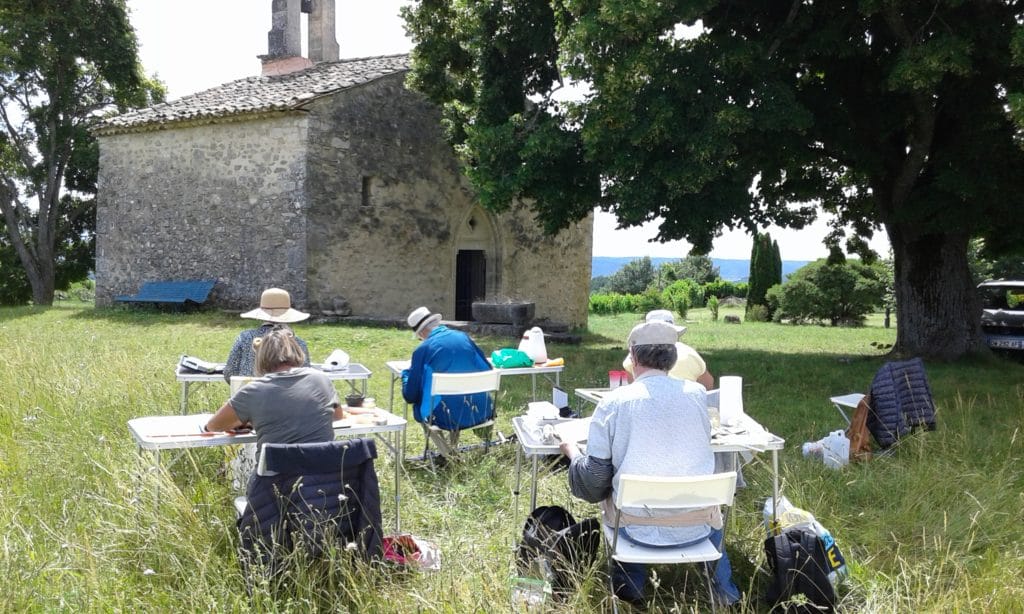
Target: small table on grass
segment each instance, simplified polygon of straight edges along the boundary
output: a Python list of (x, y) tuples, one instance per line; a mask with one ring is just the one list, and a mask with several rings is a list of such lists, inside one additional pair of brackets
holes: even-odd
[[(144, 450), (154, 453), (153, 469), (160, 467), (161, 451), (254, 443), (258, 440), (254, 432), (235, 435), (224, 433), (203, 433), (201, 429), (213, 414), (197, 414), (193, 415), (168, 415), (140, 417), (128, 421), (128, 428), (140, 452)], [(395, 532), (400, 530), (399, 507), (400, 500), (399, 481), (402, 458), (401, 444), (407, 420), (378, 408), (377, 413), (387, 418), (387, 424), (364, 424), (349, 418), (333, 422), (335, 437), (353, 437), (365, 435), (377, 435), (394, 456), (395, 520)], [(385, 439), (384, 434), (390, 434), (391, 440)]]
[[(773, 497), (773, 509), (776, 509), (779, 498), (779, 474), (778, 453), (784, 446), (785, 440), (769, 432), (750, 416), (745, 414), (732, 426), (722, 426), (712, 430), (711, 449), (716, 454), (729, 454), (734, 456), (742, 452), (758, 452), (770, 451), (772, 455)], [(511, 420), (519, 443), (516, 462), (516, 513), (518, 513), (518, 499), (521, 483), (521, 459), (524, 454), (532, 457), (531, 492), (531, 511), (536, 508), (536, 502), (539, 456), (556, 455), (561, 454), (558, 442), (546, 443), (537, 439), (533, 428), (527, 422), (527, 416), (516, 416)], [(550, 422), (554, 424), (566, 421), (560, 420)], [(579, 395), (580, 389), (575, 391)]]
[[(311, 367), (319, 369), (333, 381), (346, 381), (353, 392), (360, 392), (365, 397), (367, 390), (367, 381), (373, 373), (360, 363), (350, 363), (346, 369), (338, 370), (324, 370), (322, 363), (312, 363)], [(181, 383), (180, 413), (183, 415), (187, 412), (189, 388), (192, 383), (200, 383), (221, 382), (227, 384), (223, 374), (224, 363), (215, 363), (220, 370), (219, 372), (211, 373), (198, 372), (185, 369), (178, 363), (175, 373), (176, 380)], [(357, 388), (357, 382), (361, 382), (361, 388)]]
[[(502, 377), (521, 375), (530, 375), (532, 382), (531, 400), (536, 401), (536, 383), (538, 375), (542, 375), (550, 381), (553, 375), (553, 386), (558, 387), (560, 383), (560, 374), (564, 369), (564, 365), (557, 366), (541, 366), (499, 369)], [(411, 364), (411, 360), (392, 360), (385, 363), (387, 369), (391, 374), (389, 406), (394, 407), (395, 393), (395, 385), (401, 378), (402, 371), (408, 369)]]

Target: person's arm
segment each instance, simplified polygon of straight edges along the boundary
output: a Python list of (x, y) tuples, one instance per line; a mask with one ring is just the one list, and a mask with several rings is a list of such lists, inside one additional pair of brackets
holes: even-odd
[(714, 377), (706, 370), (697, 378), (696, 382), (704, 386), (706, 390), (712, 390), (714, 387)]
[(212, 431), (217, 432), (240, 428), (243, 424), (229, 400), (209, 419), (204, 428), (205, 431)]
[(230, 384), (230, 376), (240, 374), (243, 351), (244, 333), (237, 337), (231, 349), (223, 370), (223, 375), (226, 381)]
[(415, 405), (419, 403), (422, 397), (423, 389), (423, 382), (424, 360), (425, 353), (423, 343), (413, 352), (410, 367), (403, 372), (402, 377), (402, 394), (406, 402)]
[(560, 450), (571, 462), (568, 470), (570, 490), (573, 495), (588, 502), (595, 503), (607, 498), (611, 490), (614, 470), (610, 459), (602, 459), (580, 453), (577, 447), (574, 443), (563, 442), (560, 446)]

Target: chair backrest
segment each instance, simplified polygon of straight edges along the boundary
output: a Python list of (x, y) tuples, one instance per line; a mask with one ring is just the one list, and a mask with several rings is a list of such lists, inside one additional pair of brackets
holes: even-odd
[(498, 391), (500, 384), (500, 371), (494, 369), (486, 371), (461, 373), (432, 373), (431, 394), (437, 395), (472, 394), (476, 393)]
[(355, 541), (368, 556), (379, 554), (382, 534), (379, 487), (373, 461), (377, 455), (375, 440), (369, 439), (347, 439), (320, 443), (292, 444), (266, 444), (262, 447), (257, 475), (250, 483), (246, 493), (248, 503), (237, 523), (241, 535), (242, 549), (268, 561), (275, 556), (275, 547), (291, 548), (293, 536), (304, 535), (304, 543), (312, 554), (318, 554), (327, 541), (339, 536), (343, 543)]
[(737, 476), (736, 471), (704, 475), (686, 476), (655, 476), (631, 474), (623, 474), (619, 476), (619, 482), (615, 495), (615, 507), (620, 508), (640, 508), (665, 510), (707, 507), (717, 505), (732, 505), (736, 487)]

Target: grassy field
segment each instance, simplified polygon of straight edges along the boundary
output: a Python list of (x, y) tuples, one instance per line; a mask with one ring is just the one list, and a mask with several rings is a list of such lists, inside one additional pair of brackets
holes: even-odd
[[(171, 373), (181, 353), (222, 361), (245, 321), (221, 313), (171, 314), (92, 310), (91, 305), (67, 304), (48, 309), (0, 308), (0, 589), (1, 611), (244, 611), (477, 612), (508, 611), (514, 545), (528, 506), (528, 495), (513, 505), (515, 447), (500, 446), (442, 470), (407, 462), (401, 482), (403, 528), (440, 545), (444, 569), (434, 574), (395, 573), (339, 561), (291, 576), (282, 586), (257, 585), (250, 595), (238, 565), (231, 495), (222, 470), (224, 450), (201, 450), (164, 460), (162, 472), (147, 471), (151, 459), (138, 456), (125, 424), (132, 417), (177, 412), (180, 390)], [(895, 332), (874, 319), (859, 330), (711, 322), (705, 311), (693, 310), (685, 340), (701, 351), (715, 375), (743, 375), (746, 411), (788, 442), (781, 456), (783, 492), (795, 505), (810, 510), (836, 537), (852, 571), (840, 594), (844, 612), (1019, 612), (1024, 599), (1024, 471), (1020, 464), (1024, 442), (1024, 365), (994, 360), (927, 365), (938, 411), (939, 429), (904, 440), (892, 456), (835, 472), (800, 456), (800, 445), (842, 425), (827, 397), (865, 389), (884, 358), (877, 346), (894, 342)], [(765, 612), (761, 512), (772, 483), (767, 455), (746, 466), (747, 487), (738, 494), (727, 543), (738, 583), (747, 594), (741, 611)], [(339, 347), (374, 371), (369, 392), (384, 406), (389, 396), (386, 360), (408, 357), (416, 343), (407, 330), (300, 324), (295, 327), (317, 361)], [(563, 388), (602, 386), (624, 355), (623, 340), (635, 316), (593, 317), (580, 346), (548, 344), (549, 356), (566, 358)], [(650, 609), (657, 611), (701, 611), (700, 587), (669, 569), (661, 569)], [(585, 572), (580, 593), (550, 611), (590, 612), (609, 608), (601, 566)], [(596, 513), (594, 507), (571, 499), (563, 472), (543, 475), (537, 503), (566, 505), (578, 518)], [(522, 410), (529, 395), (529, 378), (509, 378), (502, 383), (500, 431), (510, 433), (509, 418)], [(191, 412), (213, 411), (226, 398), (226, 385), (193, 386)], [(393, 520), (390, 455), (378, 459), (386, 528)], [(485, 351), (516, 345), (513, 339), (478, 338)], [(409, 429), (408, 454), (423, 450), (419, 429)]]

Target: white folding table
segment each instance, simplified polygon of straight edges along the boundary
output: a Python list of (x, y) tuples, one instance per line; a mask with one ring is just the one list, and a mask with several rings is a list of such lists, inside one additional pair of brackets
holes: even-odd
[[(225, 433), (203, 433), (201, 429), (213, 414), (197, 414), (193, 415), (168, 415), (140, 417), (128, 421), (128, 428), (140, 452), (144, 450), (154, 453), (154, 468), (159, 468), (161, 451), (255, 443), (257, 438), (254, 432), (236, 435)], [(367, 435), (377, 435), (394, 456), (395, 521), (395, 531), (400, 531), (400, 495), (399, 486), (400, 470), (403, 457), (401, 450), (402, 437), (407, 423), (405, 419), (379, 408), (375, 413), (387, 419), (386, 424), (366, 424), (350, 418), (333, 422), (335, 437), (353, 437)], [(390, 434), (391, 441), (385, 438), (383, 434)]]
[[(769, 432), (750, 416), (743, 414), (735, 424), (715, 429), (712, 434), (711, 447), (716, 454), (730, 454), (735, 455), (741, 452), (759, 452), (770, 451), (772, 455), (773, 488), (772, 493), (774, 504), (779, 500), (779, 474), (778, 453), (784, 446), (785, 440)], [(516, 509), (518, 514), (518, 498), (521, 486), (521, 461), (524, 454), (532, 457), (531, 488), (531, 510), (536, 509), (538, 466), (539, 456), (556, 455), (561, 454), (558, 443), (545, 443), (537, 439), (533, 430), (527, 422), (528, 416), (516, 416), (511, 420), (519, 443), (516, 462)]]
[[(525, 375), (531, 376), (531, 400), (537, 401), (536, 384), (538, 374), (550, 380), (553, 376), (553, 386), (558, 387), (560, 383), (560, 374), (564, 369), (564, 365), (557, 366), (541, 366), (499, 369), (502, 377), (510, 376)], [(402, 371), (409, 368), (411, 361), (407, 360), (393, 360), (385, 363), (387, 369), (391, 375), (389, 406), (394, 408), (395, 385), (401, 378)]]
[[(202, 383), (219, 382), (227, 384), (222, 371), (224, 363), (214, 363), (222, 372), (210, 373), (197, 372), (185, 369), (178, 363), (175, 372), (176, 380), (181, 383), (180, 413), (184, 415), (187, 411), (189, 388), (192, 383)], [(319, 369), (333, 381), (346, 381), (353, 392), (361, 392), (365, 397), (367, 390), (367, 381), (373, 373), (360, 363), (351, 363), (344, 370), (323, 370), (321, 363), (312, 363), (311, 367)], [(357, 382), (361, 383), (361, 387), (357, 387)]]

